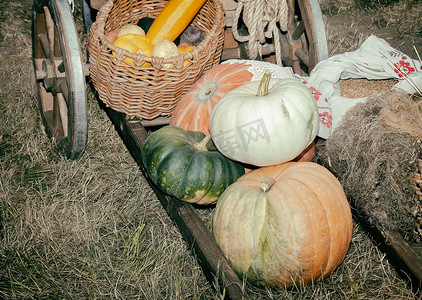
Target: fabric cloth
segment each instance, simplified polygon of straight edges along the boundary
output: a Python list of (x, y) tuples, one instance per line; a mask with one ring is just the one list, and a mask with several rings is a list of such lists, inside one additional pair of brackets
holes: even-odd
[(336, 127), (340, 122), (343, 115), (356, 104), (364, 101), (368, 98), (348, 98), (340, 96), (340, 79), (362, 78), (371, 80), (378, 79), (390, 79), (394, 78), (400, 81), (393, 88), (405, 91), (410, 94), (417, 92), (409, 82), (409, 78), (420, 89), (422, 89), (422, 65), (420, 61), (412, 59), (407, 55), (393, 48), (384, 40), (373, 35), (367, 38), (356, 51), (336, 55), (318, 63), (308, 77), (295, 76), (308, 86), (318, 103), (320, 119), (320, 125), (318, 135), (323, 138), (328, 138)]

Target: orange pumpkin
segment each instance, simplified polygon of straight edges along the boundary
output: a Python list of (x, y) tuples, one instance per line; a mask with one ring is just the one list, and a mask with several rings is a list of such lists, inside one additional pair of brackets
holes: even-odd
[(174, 125), (186, 130), (200, 131), (206, 134), (209, 132), (209, 128), (208, 123), (211, 110), (224, 94), (233, 89), (240, 86), (245, 83), (251, 81), (253, 74), (248, 72), (249, 64), (244, 63), (228, 64), (229, 63), (216, 65), (210, 69), (196, 82), (192, 86), (185, 95), (181, 98), (173, 112), (170, 121), (170, 125)]
[(309, 146), (302, 151), (302, 153), (297, 156), (293, 161), (298, 162), (309, 162), (313, 160), (315, 153), (316, 148), (315, 147), (315, 139)]
[(351, 242), (353, 225), (351, 210), (341, 184), (331, 172), (322, 166), (311, 162), (289, 162), (283, 164), (256, 169), (244, 175), (226, 189), (218, 200), (213, 217), (213, 235), (235, 272), (252, 283), (260, 286), (279, 287), (288, 287), (294, 284), (303, 285), (324, 279), (336, 269), (344, 259)]

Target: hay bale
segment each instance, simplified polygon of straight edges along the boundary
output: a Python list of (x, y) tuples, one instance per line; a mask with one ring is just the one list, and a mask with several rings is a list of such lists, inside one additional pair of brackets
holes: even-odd
[(325, 166), (338, 176), (351, 203), (358, 213), (362, 213), (369, 218), (369, 222), (385, 230), (394, 229), (408, 239), (412, 238), (412, 234), (415, 227), (415, 213), (418, 209), (418, 200), (409, 175), (417, 168), (417, 160), (421, 157), (422, 121), (422, 103), (407, 95), (391, 90), (368, 98), (366, 101), (355, 106), (345, 114), (340, 124), (328, 139), (317, 144), (317, 150), (316, 161)]

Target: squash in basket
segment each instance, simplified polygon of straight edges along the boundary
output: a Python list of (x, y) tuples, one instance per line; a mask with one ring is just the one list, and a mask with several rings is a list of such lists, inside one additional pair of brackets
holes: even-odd
[(227, 158), (219, 153), (208, 136), (201, 132), (187, 131), (175, 126), (168, 125), (152, 133), (146, 140), (143, 146), (141, 158), (144, 165), (151, 180), (165, 193), (175, 197), (183, 201), (204, 205), (215, 203), (223, 191), (245, 173), (242, 165)]
[(293, 285), (304, 285), (326, 278), (338, 267), (345, 257), (351, 241), (353, 225), (351, 210), (341, 184), (332, 173), (322, 166), (311, 162), (289, 162), (279, 165), (259, 168), (244, 175), (225, 190), (218, 200), (213, 217), (213, 234), (218, 244), (235, 272), (255, 285), (284, 288)]
[[(153, 46), (152, 52), (152, 56), (158, 57), (169, 58), (180, 55), (180, 51), (178, 47), (176, 46), (174, 42), (165, 39), (157, 43)], [(167, 69), (171, 69), (174, 68), (174, 64), (168, 63), (170, 64), (163, 64), (163, 68)]]
[(155, 44), (165, 39), (173, 41), (184, 31), (194, 18), (206, 1), (207, 0), (169, 0), (152, 24), (146, 35), (154, 45)]
[(263, 76), (261, 81), (247, 83), (225, 94), (212, 110), (209, 123), (211, 136), (218, 150), (229, 158), (248, 164), (258, 166), (265, 166), (274, 165), (292, 160), (311, 144), (317, 134), (319, 123), (318, 107), (316, 101), (306, 86), (297, 80), (288, 78), (274, 78), (268, 73)]
[[(137, 34), (126, 34), (117, 38), (113, 44), (113, 45), (117, 47), (122, 48), (132, 53), (136, 53), (140, 50), (145, 56), (152, 57), (152, 52), (153, 46), (150, 42), (146, 36), (142, 36)], [(134, 65), (133, 59), (128, 57), (124, 60), (128, 63)], [(144, 67), (150, 66), (152, 65), (146, 62), (141, 66)], [(112, 55), (115, 55), (114, 51)]]
[(184, 54), (196, 48), (196, 46), (185, 43), (182, 43), (177, 46), (179, 48), (179, 52), (182, 54)]
[[(192, 50), (196, 48), (196, 46), (191, 45), (184, 43), (182, 43), (178, 45), (179, 50), (180, 54), (185, 54)], [(184, 66), (188, 65), (190, 61), (185, 59), (184, 62)]]
[(118, 33), (118, 37), (119, 37), (126, 34), (137, 34), (143, 36), (145, 36), (145, 31), (139, 26), (135, 24), (128, 24), (122, 27), (121, 27)]

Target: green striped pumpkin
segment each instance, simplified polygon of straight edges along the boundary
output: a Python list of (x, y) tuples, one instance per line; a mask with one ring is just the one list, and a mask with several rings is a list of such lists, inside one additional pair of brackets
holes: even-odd
[(175, 197), (183, 201), (204, 205), (215, 203), (226, 188), (244, 174), (244, 168), (241, 164), (231, 160), (222, 155), (216, 148), (210, 138), (210, 136), (198, 131), (187, 131), (174, 125), (168, 125), (156, 131), (149, 136), (144, 143), (142, 151), (142, 161), (152, 182), (158, 186), (165, 193)]

